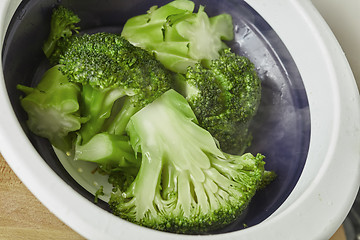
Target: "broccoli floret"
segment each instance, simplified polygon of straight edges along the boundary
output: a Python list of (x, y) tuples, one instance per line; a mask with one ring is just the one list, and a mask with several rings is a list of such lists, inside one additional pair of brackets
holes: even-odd
[(95, 192), (94, 200), (94, 204), (95, 202), (97, 205), (100, 196), (104, 196), (105, 194), (103, 190), (103, 186), (99, 186), (101, 187)]
[(215, 59), (219, 56), (219, 51), (227, 46), (222, 40), (232, 40), (234, 35), (233, 30), (232, 17), (228, 14), (222, 14), (212, 17), (208, 17), (204, 10), (204, 6), (200, 6), (198, 12), (194, 12), (194, 2), (187, 0), (176, 0), (158, 8), (155, 6), (150, 9), (147, 14), (136, 16), (128, 20), (125, 24), (121, 34), (134, 45), (155, 53), (157, 59), (166, 67), (174, 72), (185, 73), (188, 66), (192, 66), (198, 62)]
[[(127, 189), (116, 188), (112, 194), (109, 203), (113, 213), (132, 222), (155, 229), (180, 233), (203, 233), (231, 223), (240, 215), (261, 184), (265, 172), (263, 156), (259, 154), (255, 157), (249, 153), (241, 156), (226, 154), (219, 149), (210, 133), (197, 125), (196, 118), (185, 98), (174, 90), (169, 90), (156, 100), (142, 109), (131, 117), (127, 129), (133, 149), (142, 156), (140, 169), (135, 179)], [(123, 177), (118, 185), (122, 185)], [(116, 178), (111, 180), (116, 183)]]
[(201, 126), (210, 132), (219, 142), (221, 149), (226, 152), (240, 154), (251, 144), (252, 136), (249, 130), (249, 126), (253, 117), (256, 113), (261, 100), (261, 82), (255, 70), (254, 66), (248, 58), (232, 53), (230, 49), (225, 49), (220, 52), (220, 57), (210, 63), (208, 67), (198, 64), (188, 70), (185, 76), (178, 75), (176, 89), (185, 96), (193, 110)]
[[(106, 33), (98, 33), (90, 35), (88, 34), (74, 36), (69, 46), (61, 57), (59, 61), (62, 65), (60, 69), (62, 73), (68, 77), (69, 81), (79, 83), (83, 86), (82, 94), (83, 104), (81, 107), (83, 115), (90, 119), (81, 129), (82, 138), (85, 143), (100, 130), (105, 130), (113, 134), (122, 134), (129, 118), (138, 110), (155, 99), (171, 87), (173, 77), (171, 72), (168, 70), (148, 52), (131, 44), (125, 39), (118, 34)], [(117, 113), (112, 113), (114, 102), (123, 97), (127, 98), (120, 109)], [(116, 115), (111, 123), (104, 124), (111, 114)]]
[(75, 36), (70, 45), (61, 58), (59, 62), (62, 66), (61, 70), (71, 81), (98, 87), (102, 88), (115, 87), (122, 87), (126, 89), (131, 89), (136, 94), (141, 94), (144, 99), (159, 90), (161, 92), (163, 87), (162, 82), (168, 82), (169, 72), (148, 52), (138, 47), (134, 46), (120, 35), (111, 33), (96, 33), (91, 35), (87, 34)]
[(64, 151), (70, 151), (74, 137), (71, 133), (80, 129), (81, 125), (85, 120), (80, 116), (79, 109), (79, 103), (80, 89), (75, 83), (70, 83), (66, 77), (59, 71), (59, 66), (54, 66), (46, 72), (37, 86), (33, 88), (22, 85), (16, 87), (27, 95), (21, 99), (21, 105), (28, 115), (27, 125), (31, 131), (35, 134), (49, 139), (54, 146)]
[(259, 189), (264, 189), (266, 187), (273, 181), (277, 178), (277, 174), (273, 171), (265, 171), (264, 174), (261, 184), (259, 185)]
[(121, 169), (119, 170), (113, 170), (109, 173), (108, 174), (108, 181), (113, 187), (112, 192), (122, 192), (129, 188), (135, 179), (137, 174), (131, 171), (124, 171)]
[[(60, 7), (54, 8), (51, 19), (50, 26), (50, 32), (48, 37), (43, 46), (43, 51), (48, 59), (52, 58), (57, 59), (59, 54), (67, 43), (67, 39), (73, 35), (73, 33), (78, 33), (79, 27), (75, 25), (80, 22), (80, 18), (72, 11), (62, 6), (58, 6)], [(52, 57), (53, 54), (57, 55)]]

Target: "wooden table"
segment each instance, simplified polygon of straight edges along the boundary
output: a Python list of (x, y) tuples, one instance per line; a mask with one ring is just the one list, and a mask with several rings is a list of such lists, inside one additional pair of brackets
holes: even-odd
[[(14, 239), (19, 240), (40, 240), (44, 239), (49, 240), (73, 240), (84, 239), (79, 235), (63, 223), (39, 202), (17, 177), (7, 164), (0, 153), (0, 240), (10, 240)], [(346, 240), (343, 228), (340, 228), (330, 240)]]
[(84, 239), (79, 235), (63, 223), (38, 201), (16, 176), (0, 154), (0, 240), (9, 240), (13, 239), (20, 240), (40, 240), (44, 239), (49, 240), (73, 240)]

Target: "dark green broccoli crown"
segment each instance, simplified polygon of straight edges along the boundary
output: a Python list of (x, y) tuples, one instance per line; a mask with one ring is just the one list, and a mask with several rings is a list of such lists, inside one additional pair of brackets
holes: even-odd
[(57, 41), (56, 46), (55, 48), (50, 56), (48, 56), (49, 62), (53, 65), (59, 64), (60, 58), (69, 47), (71, 43), (75, 37), (73, 36), (72, 36), (65, 38), (61, 38)]
[(184, 93), (197, 118), (200, 125), (209, 131), (219, 142), (221, 147), (225, 152), (240, 153), (244, 151), (251, 141), (251, 136), (248, 129), (251, 120), (256, 113), (260, 102), (261, 94), (261, 82), (255, 70), (254, 66), (249, 59), (231, 52), (229, 48), (221, 51), (218, 59), (212, 61), (207, 68), (198, 63), (194, 68), (189, 68), (186, 77), (187, 88), (194, 89), (190, 92)]
[(244, 152), (246, 148), (250, 146), (252, 141), (252, 136), (249, 130), (250, 121), (243, 121), (228, 113), (224, 113), (222, 114), (208, 117), (202, 120), (201, 126), (202, 126), (210, 132), (219, 143), (221, 149), (226, 152), (240, 154)]
[(72, 35), (72, 31), (77, 30), (78, 28), (75, 24), (80, 22), (80, 18), (72, 11), (60, 5), (59, 7), (55, 8), (54, 9), (52, 15), (51, 23), (51, 27), (55, 30), (56, 35), (60, 37), (68, 37)]
[(186, 74), (187, 87), (190, 88), (185, 92), (187, 101), (189, 102), (199, 121), (202, 123), (205, 118), (212, 116), (216, 116), (222, 113), (226, 110), (226, 101), (224, 93), (220, 84), (212, 72), (206, 69), (200, 64), (196, 64), (193, 68), (189, 68)]
[(217, 81), (221, 86), (224, 92), (227, 109), (230, 110), (232, 115), (235, 116), (243, 121), (247, 121), (253, 117), (257, 110), (261, 96), (261, 82), (255, 70), (253, 63), (247, 58), (231, 52), (230, 49), (225, 49), (220, 54), (219, 58), (211, 62), (210, 69), (215, 76)]
[(56, 57), (51, 57), (55, 50), (56, 51), (58, 47), (62, 48), (63, 43), (59, 43), (72, 36), (74, 32), (78, 34), (79, 27), (75, 25), (80, 22), (80, 18), (76, 14), (70, 10), (62, 6), (58, 6), (60, 7), (54, 8), (51, 19), (50, 26), (50, 32), (48, 37), (43, 46), (43, 50), (47, 58), (49, 58), (54, 65), (58, 63), (52, 59), (56, 59)]
[(69, 46), (61, 57), (59, 62), (62, 64), (61, 70), (71, 81), (103, 88), (118, 87), (132, 91), (141, 101), (150, 102), (170, 88), (172, 78), (171, 73), (167, 70), (156, 60), (154, 56), (142, 49), (134, 46), (118, 34), (106, 33), (97, 33), (92, 35), (86, 34), (74, 37)]
[(112, 190), (115, 192), (119, 190), (120, 191), (125, 191), (131, 184), (135, 179), (137, 172), (138, 169), (135, 169), (135, 168), (128, 171), (126, 172), (122, 170), (118, 170), (116, 169), (114, 170), (112, 169), (109, 174), (109, 171), (105, 172), (109, 175), (108, 182), (112, 185), (114, 189)]
[(188, 217), (184, 217), (181, 211), (177, 209), (169, 207), (164, 210), (158, 215), (151, 215), (150, 213), (144, 218), (136, 222), (133, 217), (129, 217), (128, 213), (124, 214), (124, 209), (118, 208), (127, 202), (122, 198), (119, 191), (118, 195), (113, 194), (109, 202), (110, 207), (115, 215), (119, 216), (129, 221), (140, 225), (146, 227), (161, 231), (186, 234), (205, 234), (230, 224), (234, 222), (247, 206), (242, 202), (223, 201), (224, 207), (213, 211), (210, 211), (206, 214), (200, 213), (198, 209), (192, 213), (192, 215)]

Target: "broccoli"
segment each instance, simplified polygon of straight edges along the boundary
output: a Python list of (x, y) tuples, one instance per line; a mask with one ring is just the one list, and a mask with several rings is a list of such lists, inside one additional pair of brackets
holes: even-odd
[(80, 103), (81, 115), (87, 118), (89, 120), (80, 128), (79, 132), (81, 140), (84, 143), (88, 142), (92, 137), (103, 129), (105, 123), (110, 116), (114, 105), (116, 101), (122, 97), (127, 96), (129, 93), (123, 89), (118, 87), (101, 89), (102, 88), (94, 87), (88, 84), (83, 84), (81, 90), (81, 99)]
[(97, 204), (99, 200), (100, 195), (101, 196), (104, 196), (105, 194), (103, 190), (103, 186), (99, 186), (101, 187), (95, 192), (94, 203), (95, 203)]
[[(224, 14), (209, 18), (201, 5), (194, 14), (194, 3), (188, 0), (176, 0), (162, 7), (153, 7), (145, 14), (128, 20), (121, 35), (112, 33), (77, 34), (79, 29), (76, 25), (80, 20), (74, 13), (63, 7), (56, 8), (52, 15), (50, 35), (43, 49), (53, 67), (48, 70), (36, 87), (17, 86), (26, 96), (21, 98), (21, 105), (28, 114), (28, 126), (33, 133), (49, 139), (54, 146), (71, 155), (73, 159), (97, 163), (99, 172), (108, 175), (108, 181), (114, 187), (108, 204), (115, 215), (146, 227), (177, 233), (206, 233), (231, 223), (241, 215), (255, 193), (269, 184), (276, 177), (275, 173), (264, 169), (264, 155), (242, 154), (250, 142), (249, 124), (259, 105), (261, 89), (260, 82), (252, 64), (247, 58), (238, 56), (231, 52), (223, 41), (233, 39), (232, 21), (230, 15)], [(95, 195), (95, 202), (104, 193), (101, 186)]]
[(188, 66), (192, 66), (198, 62), (215, 59), (219, 56), (219, 50), (227, 47), (223, 40), (232, 40), (234, 35), (233, 30), (232, 17), (228, 14), (222, 14), (212, 17), (208, 17), (204, 10), (204, 6), (200, 6), (197, 13), (194, 12), (194, 2), (187, 0), (175, 0), (159, 8), (156, 6), (151, 7), (147, 14), (140, 15), (129, 19), (125, 24), (121, 34), (134, 45), (155, 53), (157, 59), (166, 67), (174, 72), (185, 73)]
[[(123, 134), (128, 120), (133, 114), (147, 104), (151, 102), (171, 87), (173, 77), (171, 72), (163, 67), (161, 63), (157, 61), (153, 55), (146, 51), (129, 43), (126, 39), (117, 34), (107, 33), (97, 33), (92, 35), (86, 34), (74, 36), (68, 47), (60, 58), (59, 62), (61, 65), (60, 71), (72, 82), (78, 83), (83, 86), (81, 94), (82, 98), (82, 115), (88, 117), (89, 121), (79, 130), (82, 138), (84, 144), (99, 131), (107, 131), (113, 134)], [(113, 108), (115, 102), (125, 97), (118, 112), (114, 113)], [(111, 118), (113, 121), (105, 121), (112, 115), (117, 115)]]
[(75, 145), (75, 149), (74, 160), (81, 160), (85, 161), (94, 162), (98, 164), (103, 173), (109, 174), (114, 171), (119, 172), (126, 172), (132, 175), (136, 175), (140, 166), (140, 162), (137, 158), (130, 144), (129, 137), (124, 135), (116, 135), (110, 134), (106, 132), (102, 132), (97, 134), (90, 139), (86, 144), (80, 145), (81, 140), (79, 137)]
[[(48, 59), (52, 59), (53, 58), (57, 59), (57, 57), (60, 53), (62, 48), (64, 48), (64, 45), (67, 45), (68, 38), (70, 38), (74, 33), (78, 33), (79, 27), (74, 24), (80, 23), (80, 18), (76, 14), (70, 10), (62, 6), (53, 9), (50, 25), (50, 32), (48, 37), (43, 45), (43, 51)], [(52, 57), (53, 54), (57, 56)]]
[(59, 71), (59, 66), (55, 66), (47, 70), (38, 84), (35, 88), (29, 87), (22, 85), (17, 85), (18, 89), (25, 93), (25, 97), (21, 98), (21, 105), (28, 115), (27, 125), (31, 131), (35, 134), (49, 139), (52, 145), (66, 152), (71, 148), (74, 137), (72, 133), (80, 129), (82, 123), (87, 120), (80, 116), (79, 107), (80, 88), (76, 84), (69, 82), (67, 78)]
[[(263, 156), (259, 153), (256, 157), (249, 153), (240, 156), (227, 154), (221, 151), (210, 133), (198, 125), (195, 115), (184, 97), (174, 90), (170, 90), (132, 116), (126, 129), (130, 137), (130, 141), (134, 151), (142, 156), (140, 169), (134, 180), (126, 190), (115, 189), (111, 196), (109, 204), (114, 214), (135, 223), (155, 229), (179, 233), (203, 233), (231, 223), (241, 214), (246, 207), (258, 188), (263, 185), (263, 178), (265, 174)], [(117, 180), (124, 181), (124, 177)], [(116, 184), (122, 186), (121, 181)]]
[(197, 64), (193, 67), (189, 67), (185, 76), (178, 75), (175, 88), (184, 95), (192, 108), (201, 126), (210, 132), (219, 142), (221, 149), (226, 152), (240, 154), (251, 144), (252, 137), (249, 131), (249, 126), (253, 117), (256, 113), (261, 100), (261, 82), (255, 70), (255, 68), (248, 58), (232, 53), (230, 49), (225, 49), (220, 52), (220, 56), (217, 60), (212, 60), (208, 67), (201, 64)]

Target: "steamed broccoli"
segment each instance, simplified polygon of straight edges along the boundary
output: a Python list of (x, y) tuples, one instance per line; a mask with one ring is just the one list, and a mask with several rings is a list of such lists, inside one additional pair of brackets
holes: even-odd
[(71, 132), (79, 130), (85, 119), (80, 116), (79, 107), (80, 88), (75, 83), (70, 83), (66, 77), (59, 71), (59, 66), (54, 66), (45, 73), (41, 80), (35, 88), (29, 87), (23, 85), (19, 85), (16, 87), (27, 95), (21, 99), (21, 105), (28, 115), (27, 125), (32, 132), (38, 135), (49, 139), (51, 144), (64, 151), (70, 151), (74, 137)]
[[(241, 154), (250, 142), (251, 136), (248, 130), (249, 124), (259, 105), (261, 86), (252, 63), (246, 58), (232, 54), (223, 41), (233, 39), (232, 21), (230, 15), (224, 14), (209, 18), (201, 5), (195, 14), (193, 2), (188, 0), (176, 0), (162, 7), (152, 7), (147, 14), (129, 19), (121, 35), (111, 33), (77, 34), (79, 29), (75, 24), (81, 21), (74, 13), (63, 7), (56, 8), (52, 16), (50, 36), (44, 46), (44, 52), (54, 67), (48, 70), (35, 88), (19, 85), (18, 89), (27, 95), (20, 101), (29, 118), (28, 123), (30, 131), (40, 136), (48, 138), (55, 147), (72, 154), (73, 159), (98, 163), (99, 171), (109, 176), (108, 181), (114, 187), (109, 203), (114, 214), (135, 223), (155, 229), (181, 233), (204, 233), (231, 223), (242, 213), (257, 190), (262, 189), (274, 179), (275, 174), (264, 169), (263, 155)], [(94, 198), (104, 194), (101, 187)]]
[(188, 70), (184, 78), (181, 76), (177, 78), (177, 90), (184, 95), (192, 108), (201, 126), (207, 130), (219, 141), (220, 147), (223, 151), (233, 153), (243, 153), (246, 148), (250, 145), (252, 138), (248, 129), (252, 119), (256, 113), (261, 100), (261, 82), (255, 70), (255, 68), (248, 58), (232, 53), (230, 49), (225, 49), (220, 52), (220, 57), (210, 63), (208, 67), (198, 64)]
[[(98, 33), (90, 35), (86, 34), (78, 36), (74, 36), (70, 44), (58, 61), (61, 65), (60, 69), (63, 74), (68, 77), (69, 81), (82, 84), (82, 114), (90, 119), (80, 130), (84, 143), (88, 141), (95, 134), (101, 130), (105, 130), (113, 134), (122, 134), (129, 118), (138, 110), (155, 99), (171, 87), (173, 77), (171, 73), (148, 52), (131, 44), (125, 39), (118, 34), (106, 33)], [(113, 113), (113, 106), (116, 101), (124, 97), (123, 104), (111, 123), (106, 124), (105, 122)]]
[(198, 12), (194, 12), (195, 5), (192, 1), (186, 0), (176, 0), (160, 7), (154, 6), (145, 14), (133, 17), (127, 21), (121, 34), (134, 45), (155, 53), (157, 59), (166, 67), (174, 72), (185, 73), (188, 66), (192, 66), (198, 62), (215, 59), (219, 56), (218, 51), (226, 47), (224, 40), (232, 40), (234, 35), (233, 30), (232, 17), (228, 14), (222, 14), (212, 17), (208, 17), (204, 10), (203, 6), (199, 7)]
[(88, 142), (93, 136), (99, 132), (104, 128), (104, 124), (110, 116), (114, 105), (117, 100), (125, 96), (129, 95), (128, 91), (118, 87), (101, 89), (102, 88), (94, 87), (88, 84), (83, 84), (81, 90), (81, 98), (80, 105), (81, 115), (86, 117), (89, 120), (80, 128), (79, 133), (81, 136), (81, 141), (84, 143)]
[[(81, 145), (77, 142), (75, 146), (75, 151), (74, 160), (82, 160), (97, 163), (103, 172), (108, 174), (115, 171), (120, 172), (118, 171), (125, 172), (135, 176), (140, 166), (141, 161), (138, 160), (130, 144), (129, 137), (124, 135), (116, 135), (110, 134), (106, 132), (96, 134), (93, 138), (85, 144)], [(78, 141), (82, 140), (78, 138)]]
[(122, 191), (118, 189), (112, 194), (109, 204), (115, 214), (132, 222), (155, 229), (183, 233), (197, 233), (204, 232), (218, 228), (233, 222), (243, 211), (256, 191), (262, 184), (262, 180), (265, 173), (263, 155), (254, 156), (249, 153), (241, 156), (226, 154), (219, 149), (210, 133), (197, 125), (196, 117), (184, 97), (173, 90), (169, 90), (156, 100), (139, 111), (130, 120), (127, 129), (133, 149), (142, 156), (140, 169), (135, 179), (128, 188)]
[[(78, 33), (79, 27), (74, 24), (80, 23), (80, 18), (73, 12), (67, 8), (61, 6), (58, 7), (53, 9), (50, 25), (50, 31), (49, 35), (47, 39), (43, 45), (43, 51), (47, 58), (52, 58), (52, 54), (58, 50), (62, 48), (58, 46), (64, 45), (68, 38), (74, 34), (72, 33)], [(58, 53), (54, 54), (57, 55)]]

